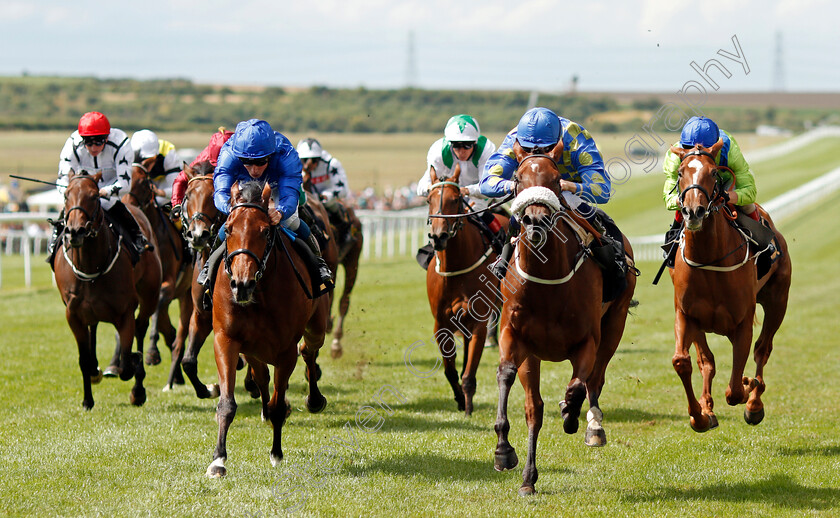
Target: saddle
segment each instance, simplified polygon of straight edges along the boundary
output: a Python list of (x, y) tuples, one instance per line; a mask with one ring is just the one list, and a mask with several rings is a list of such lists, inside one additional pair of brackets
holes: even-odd
[(782, 253), (774, 231), (769, 226), (766, 220), (762, 217), (760, 221), (756, 221), (747, 215), (737, 210), (737, 218), (732, 222), (735, 227), (741, 231), (749, 242), (751, 254), (756, 255), (757, 279), (760, 279), (768, 273), (773, 263), (781, 257)]
[(603, 279), (602, 301), (606, 303), (615, 300), (627, 287), (626, 275), (630, 268), (638, 272), (631, 259), (627, 256), (624, 248), (623, 235), (618, 227), (609, 215), (601, 209), (596, 207), (594, 215), (591, 219), (596, 231), (600, 231), (600, 246), (595, 240), (589, 245), (589, 252), (593, 260), (602, 269)]

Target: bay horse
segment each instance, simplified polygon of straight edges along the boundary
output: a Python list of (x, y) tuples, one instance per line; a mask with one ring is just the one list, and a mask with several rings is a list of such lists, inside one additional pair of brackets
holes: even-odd
[[(289, 379), (296, 364), (299, 340), (303, 337), (304, 344), (300, 352), (306, 365), (306, 376), (309, 382), (309, 394), (306, 400), (307, 409), (313, 413), (320, 412), (327, 404), (317, 385), (319, 368), (315, 360), (324, 341), (329, 310), (329, 298), (323, 296), (312, 300), (307, 297), (298, 276), (311, 286), (311, 279), (305, 263), (297, 254), (288, 253), (292, 245), (284, 230), (271, 226), (268, 214), (270, 191), (268, 185), (263, 189), (258, 182), (248, 182), (240, 187), (237, 183), (231, 191), (231, 209), (226, 222), (226, 256), (219, 266), (214, 286), (213, 303), (214, 348), (221, 392), (216, 415), (219, 426), (218, 438), (212, 461), (205, 474), (210, 477), (226, 476), (226, 436), (237, 409), (234, 394), (237, 361), (240, 353), (244, 354), (252, 370), (262, 397), (264, 419), (270, 420), (273, 426), (273, 442), (270, 452), (272, 466), (282, 461), (281, 429), (292, 408), (286, 396)], [(268, 364), (274, 365), (274, 392), (268, 402)]]
[[(473, 410), (473, 399), (476, 389), (476, 374), (490, 326), (495, 331), (499, 304), (499, 279), (490, 273), (488, 266), (498, 257), (490, 243), (474, 223), (465, 221), (468, 207), (459, 183), (460, 165), (456, 165), (453, 175), (446, 179), (438, 179), (435, 169), (431, 169), (431, 185), (428, 197), (430, 228), (429, 234), (435, 253), (427, 269), (426, 288), (431, 311), (435, 320), (434, 335), (443, 358), (444, 374), (452, 389), (458, 409), (470, 416)], [(463, 367), (459, 378), (456, 366), (456, 350), (454, 336), (457, 333), (464, 337), (465, 345)], [(439, 218), (440, 215), (464, 215), (456, 218)], [(507, 227), (507, 219), (500, 216), (503, 226)]]
[[(561, 195), (558, 163), (562, 163), (563, 145), (562, 140), (546, 155), (528, 155), (516, 142), (514, 152), (519, 163), (515, 175), (517, 197), (512, 207), (523, 229), (516, 243), (511, 266), (501, 284), (503, 300), (499, 346), (500, 363), (497, 374), (499, 397), (495, 430), (498, 438), (494, 466), (497, 471), (513, 469), (518, 463), (516, 451), (507, 439), (510, 426), (507, 415), (508, 396), (517, 373), (525, 392), (525, 414), (528, 430), (528, 451), (519, 495), (533, 495), (538, 475), (535, 461), (538, 436), (542, 425), (544, 405), (540, 392), (540, 366), (542, 361), (571, 361), (572, 375), (560, 405), (564, 432), (577, 433), (583, 399), (589, 399), (585, 445), (602, 447), (606, 442), (599, 401), (607, 366), (618, 346), (624, 330), (636, 283), (632, 267), (626, 273), (627, 288), (612, 302), (602, 303), (603, 276), (600, 269), (584, 249), (594, 236), (582, 229), (587, 224)], [(623, 237), (628, 263), (632, 263), (632, 251), (629, 241)]]
[[(141, 253), (137, 264), (133, 265), (127, 246), (132, 246), (122, 243), (122, 237), (112, 230), (105, 219), (105, 212), (100, 202), (99, 183), (101, 172), (92, 176), (71, 172), (65, 193), (64, 214), (65, 233), (58, 244), (59, 250), (55, 259), (55, 281), (66, 309), (66, 318), (77, 343), (84, 389), (83, 408), (90, 410), (94, 405), (90, 383), (97, 383), (103, 378), (96, 358), (96, 330), (100, 321), (115, 325), (119, 339), (119, 362), (117, 373), (124, 382), (134, 376), (135, 383), (131, 390), (130, 402), (138, 407), (146, 401), (146, 393), (142, 383), (145, 376), (142, 358), (143, 341), (151, 315), (155, 309), (161, 277), (161, 265), (155, 253)], [(155, 244), (155, 238), (148, 220), (135, 207), (128, 207), (149, 241)], [(132, 343), (136, 340), (139, 353), (131, 353)]]
[[(343, 356), (343, 349), (341, 341), (344, 335), (344, 321), (349, 310), (350, 300), (350, 295), (356, 283), (363, 244), (362, 224), (354, 209), (339, 199), (336, 203), (340, 203), (346, 212), (350, 223), (351, 236), (356, 239), (348, 246), (337, 250), (337, 263), (342, 265), (344, 272), (344, 283), (341, 296), (339, 300), (339, 304), (337, 321), (333, 317), (331, 312), (328, 324), (327, 333), (333, 333), (333, 340), (331, 344), (331, 356), (334, 360)], [(311, 185), (311, 176), (303, 170), (303, 185), (305, 190), (317, 197), (318, 195)], [(332, 230), (332, 234), (336, 239), (339, 237), (338, 228), (328, 219), (324, 221), (329, 223)], [(329, 295), (332, 301), (335, 296), (335, 291), (331, 291)], [(337, 275), (337, 269), (333, 271)]]
[[(715, 369), (714, 357), (706, 341), (706, 332), (728, 337), (733, 349), (733, 362), (731, 375), (725, 395), (728, 405), (746, 404), (744, 418), (748, 424), (757, 425), (764, 418), (764, 408), (761, 396), (766, 389), (763, 372), (773, 346), (773, 338), (785, 316), (791, 279), (791, 263), (786, 242), (764, 209), (757, 205), (757, 209), (775, 233), (779, 254), (766, 274), (757, 280), (756, 255), (751, 256), (748, 240), (730, 221), (737, 216), (724, 200), (725, 187), (722, 182), (714, 159), (724, 142), (720, 140), (710, 148), (696, 146), (692, 149), (670, 148), (682, 160), (679, 169), (680, 208), (685, 224), (674, 267), (670, 272), (674, 287), (675, 325), (675, 352), (672, 363), (683, 384), (687, 396), (691, 428), (700, 433), (718, 426), (711, 390)], [(751, 345), (757, 302), (764, 308), (764, 321), (753, 352), (756, 370), (754, 379), (743, 376)], [(695, 345), (703, 381), (702, 395), (698, 403), (691, 384), (692, 365), (689, 350), (691, 343)]]
[[(193, 270), (192, 258), (185, 250), (185, 244), (179, 231), (172, 220), (166, 215), (156, 201), (156, 197), (160, 194), (148, 175), (158, 156), (154, 156), (132, 164), (131, 190), (122, 197), (125, 204), (133, 204), (141, 209), (151, 224), (156, 234), (158, 245), (155, 250), (160, 257), (162, 268), (162, 280), (157, 309), (152, 317), (149, 333), (149, 346), (146, 352), (145, 361), (147, 365), (158, 365), (161, 359), (157, 344), (161, 333), (170, 351), (183, 347), (193, 308), (191, 293)], [(170, 303), (177, 299), (179, 306), (179, 319), (177, 329), (171, 322), (168, 310)], [(171, 364), (176, 384), (184, 383), (176, 356), (173, 351)], [(163, 389), (168, 390), (172, 388), (171, 379)]]
[(171, 388), (174, 384), (180, 362), (199, 399), (219, 397), (219, 384), (204, 384), (198, 377), (197, 360), (198, 354), (204, 342), (212, 330), (212, 311), (203, 310), (201, 303), (203, 288), (196, 280), (198, 275), (213, 249), (219, 229), (224, 221), (223, 213), (219, 212), (214, 203), (213, 166), (209, 161), (203, 161), (192, 167), (185, 164), (184, 169), (188, 181), (181, 207), (182, 234), (195, 255), (191, 288), (192, 312), (189, 318), (189, 329), (186, 341), (176, 341), (172, 354), (173, 360), (167, 384)]

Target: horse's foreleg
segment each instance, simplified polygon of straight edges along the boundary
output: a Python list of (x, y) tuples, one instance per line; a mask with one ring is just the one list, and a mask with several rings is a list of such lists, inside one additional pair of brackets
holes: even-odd
[(523, 483), (519, 490), (520, 495), (529, 495), (535, 493), (535, 484), (538, 478), (538, 472), (536, 466), (536, 453), (538, 436), (542, 425), (543, 419), (544, 404), (539, 391), (540, 373), (540, 360), (533, 356), (529, 356), (518, 369), (519, 378), (525, 392), (525, 415), (528, 428), (528, 451), (525, 466), (523, 470)]
[(89, 373), (92, 385), (100, 383), (103, 377), (103, 373), (98, 366), (98, 361), (96, 351), (96, 336), (98, 323), (94, 323), (89, 327), (90, 345), (89, 349), (90, 359), (90, 364)]
[(111, 360), (106, 368), (102, 374), (106, 377), (117, 377), (119, 374), (119, 365), (121, 350), (120, 336), (118, 330), (115, 333), (115, 347), (113, 355)]
[(711, 418), (703, 412), (700, 404), (697, 400), (691, 382), (692, 367), (689, 349), (693, 341), (702, 333), (689, 320), (683, 312), (677, 309), (675, 319), (675, 353), (672, 359), (672, 365), (682, 382), (688, 401), (688, 410), (692, 429), (698, 432), (705, 432), (711, 428)]
[(66, 311), (66, 318), (72, 332), (77, 343), (77, 347), (79, 355), (78, 363), (83, 379), (83, 390), (84, 394), (82, 403), (82, 407), (86, 410), (91, 410), (95, 404), (92, 395), (90, 369), (91, 360), (90, 347), (90, 329), (68, 309)]
[[(197, 372), (197, 356), (204, 342), (212, 329), (211, 315), (199, 312), (195, 307), (190, 318), (186, 350), (183, 355), (183, 357), (180, 361), (184, 372), (190, 380), (194, 388), (197, 397), (201, 399), (219, 397), (220, 391), (218, 384), (203, 384), (199, 378)], [(174, 376), (171, 372), (169, 381), (170, 385), (174, 380)]]
[(358, 269), (358, 255), (356, 255), (354, 261), (345, 259), (344, 268), (345, 273), (343, 290), (339, 303), (339, 310), (336, 324), (334, 328), (333, 339), (331, 347), (331, 354), (333, 358), (339, 358), (343, 353), (341, 341), (343, 337), (344, 333), (343, 327), (346, 316), (349, 310), (350, 300), (350, 295), (357, 279)]
[(464, 356), (464, 368), (462, 374), (461, 380), (465, 403), (465, 414), (468, 418), (473, 410), (473, 398), (476, 391), (476, 375), (481, 357), (483, 352), (487, 331), (482, 322), (473, 331), (472, 336), (468, 342)]
[(466, 407), (463, 389), (461, 385), (460, 380), (456, 366), (456, 344), (454, 334), (447, 330), (440, 327), (436, 318), (434, 335), (438, 345), (439, 350), (442, 356), (445, 377), (449, 383), (454, 395), (455, 400), (459, 411), (465, 411)]
[(252, 374), (252, 378), (258, 389), (261, 399), (262, 407), (261, 416), (263, 421), (268, 421), (270, 417), (269, 414), (269, 400), (271, 396), (269, 393), (269, 383), (270, 379), (268, 366), (264, 363), (252, 357), (246, 356), (246, 359)]
[(304, 330), (304, 345), (300, 352), (306, 365), (306, 375), (309, 385), (309, 394), (306, 399), (307, 410), (311, 413), (317, 413), (322, 411), (325, 407), (327, 403), (326, 399), (321, 393), (317, 385), (317, 383), (321, 376), (321, 370), (317, 363), (317, 359), (319, 348), (323, 345), (324, 337), (323, 333), (310, 334), (309, 330)]
[[(773, 296), (760, 299), (764, 312), (764, 317), (760, 333), (754, 347), (754, 358), (756, 365), (755, 386), (750, 392), (744, 415), (745, 420), (748, 424), (755, 425), (760, 423), (764, 417), (764, 407), (761, 397), (766, 387), (763, 378), (763, 371), (773, 348), (773, 339), (783, 320), (786, 312), (788, 297), (787, 288), (784, 291)], [(768, 284), (765, 289), (769, 288)]]
[(220, 399), (217, 406), (216, 417), (219, 427), (216, 447), (214, 451), (212, 463), (207, 467), (206, 476), (213, 478), (220, 478), (226, 475), (225, 463), (227, 458), (226, 441), (228, 430), (235, 416), (237, 407), (234, 395), (234, 389), (236, 374), (236, 366), (240, 348), (240, 344), (231, 340), (221, 333), (217, 333), (214, 338), (214, 348), (221, 392)]
[(288, 388), (288, 381), (294, 369), (296, 358), (294, 354), (292, 354), (274, 368), (274, 392), (268, 404), (268, 415), (273, 427), (273, 438), (272, 447), (270, 453), (270, 460), (273, 466), (277, 466), (283, 458), (281, 441), (282, 435), (282, 428), (291, 411), (290, 403), (286, 397), (286, 393)]
[(500, 345), (500, 364), (497, 371), (497, 382), (499, 393), (496, 421), (494, 427), (497, 434), (497, 444), (495, 452), (494, 468), (499, 471), (514, 469), (518, 463), (518, 458), (508, 438), (510, 427), (507, 413), (509, 396), (517, 371), (513, 355), (510, 351), (513, 344), (511, 334), (508, 330), (503, 330)]
[(706, 337), (704, 333), (699, 333), (695, 342), (697, 355), (697, 363), (701, 373), (703, 381), (703, 388), (700, 400), (701, 410), (704, 415), (707, 415), (710, 421), (709, 428), (714, 428), (718, 426), (718, 422), (713, 410), (714, 406), (714, 401), (712, 395), (712, 385), (713, 379), (716, 373), (715, 358), (708, 344)]
[[(193, 311), (193, 304), (191, 295), (188, 291), (180, 295), (179, 299), (179, 316), (177, 329), (174, 340), (171, 345), (172, 361), (175, 365), (174, 372), (171, 373), (171, 381), (182, 386), (185, 382), (181, 366), (181, 358), (183, 355), (184, 345), (186, 340)], [(175, 354), (176, 349), (180, 350), (180, 354)]]
[(751, 313), (736, 327), (735, 331), (728, 336), (733, 348), (733, 361), (730, 381), (725, 393), (727, 403), (732, 406), (748, 402), (749, 393), (754, 387), (755, 381), (743, 376), (744, 372), (751, 348), (752, 344), (752, 330), (753, 314)]
[(582, 404), (587, 394), (586, 384), (594, 368), (597, 353), (595, 337), (590, 335), (587, 339), (570, 358), (572, 366), (572, 376), (566, 390), (564, 400), (560, 402), (561, 414), (564, 420), (563, 425), (565, 433), (570, 434), (576, 433), (579, 427), (579, 420)]

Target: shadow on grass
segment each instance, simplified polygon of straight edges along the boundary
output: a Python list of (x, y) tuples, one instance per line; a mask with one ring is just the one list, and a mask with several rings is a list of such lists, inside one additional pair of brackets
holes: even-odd
[(840, 456), (840, 445), (831, 445), (829, 446), (817, 446), (795, 447), (780, 447), (778, 451), (780, 455), (787, 456), (822, 456), (829, 457)]
[(772, 474), (767, 479), (751, 482), (715, 484), (691, 489), (667, 487), (659, 488), (645, 494), (623, 494), (621, 500), (632, 502), (651, 502), (680, 500), (689, 502), (694, 501), (769, 504), (779, 508), (803, 511), (822, 510), (834, 508), (840, 503), (840, 488), (823, 488), (803, 486), (785, 474)]
[(602, 407), (605, 421), (612, 422), (641, 423), (650, 423), (654, 421), (665, 421), (672, 422), (681, 421), (686, 418), (681, 415), (672, 414), (654, 413), (631, 408), (621, 408), (611, 409)]

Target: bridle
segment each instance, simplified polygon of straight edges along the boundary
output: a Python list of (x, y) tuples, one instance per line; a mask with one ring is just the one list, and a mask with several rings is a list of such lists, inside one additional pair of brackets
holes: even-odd
[(135, 200), (140, 208), (144, 211), (153, 205), (156, 205), (156, 200), (154, 192), (153, 184), (149, 176), (150, 172), (142, 163), (134, 162), (131, 167), (137, 167), (145, 173), (145, 176), (140, 185), (145, 185), (148, 189), (150, 196), (148, 200), (141, 200), (139, 196), (130, 190), (126, 193)]
[[(430, 214), (426, 223), (430, 225), (433, 217), (447, 216), (443, 214), (443, 203), (444, 199), (443, 194), (443, 188), (447, 186), (455, 187), (458, 197), (458, 202), (459, 208), (463, 207), (465, 203), (464, 199), (460, 191), (461, 186), (458, 183), (449, 181), (440, 181), (430, 186), (429, 193), (438, 188), (441, 188), (439, 209), (437, 213)], [(459, 230), (464, 227), (464, 218), (460, 217), (455, 218), (447, 218), (447, 225), (445, 229), (450, 235), (450, 239), (454, 237)], [(454, 224), (450, 221), (454, 219)]]
[[(561, 192), (560, 184), (561, 176), (561, 172), (559, 166), (551, 156), (544, 154), (533, 154), (525, 157), (519, 164), (513, 176), (513, 180), (515, 185), (513, 192), (517, 196), (521, 191), (521, 181), (519, 177), (519, 172), (528, 160), (539, 158), (547, 158), (557, 173), (556, 181), (557, 193)], [(545, 186), (550, 188), (551, 186)]]
[[(210, 227), (211, 234), (216, 234), (222, 223), (221, 213), (219, 212), (214, 218), (201, 211), (198, 211), (189, 217), (183, 209), (181, 212), (182, 230), (185, 234), (196, 220), (204, 220)], [(203, 180), (213, 182), (212, 176), (197, 176), (192, 178), (188, 182), (188, 188), (184, 195), (182, 202), (182, 207), (186, 207), (189, 196), (189, 185), (196, 181)]]
[(682, 164), (689, 156), (704, 156), (709, 158), (712, 162), (713, 169), (712, 174), (715, 179), (715, 186), (710, 194), (702, 185), (694, 183), (681, 190), (678, 199), (679, 206), (682, 210), (685, 197), (688, 192), (694, 189), (698, 190), (705, 196), (708, 201), (702, 218), (708, 217), (709, 214), (716, 212), (720, 207), (714, 203), (720, 198), (722, 198), (723, 189), (722, 180), (719, 173), (719, 168), (715, 166), (714, 156), (706, 151), (695, 149), (683, 155), (678, 175), (678, 178), (682, 178)]
[[(254, 260), (258, 265), (258, 269), (255, 275), (255, 280), (259, 281), (265, 270), (271, 251), (274, 247), (275, 233), (273, 227), (269, 233), (267, 239), (266, 247), (262, 258), (258, 257), (254, 252), (246, 248), (241, 248), (230, 252), (226, 251), (224, 262), (225, 270), (229, 276), (232, 276), (231, 263), (233, 258), (238, 255), (243, 254), (248, 256)], [(266, 208), (261, 205), (254, 203), (240, 203), (231, 207), (230, 214), (232, 214), (234, 210), (248, 208), (252, 208), (257, 209), (262, 212), (268, 217), (268, 212)]]
[[(68, 226), (68, 218), (71, 212), (78, 210), (84, 214), (86, 218), (84, 238), (93, 238), (97, 236), (101, 226), (100, 222), (102, 218), (102, 211), (99, 197), (97, 181), (92, 177), (88, 175), (77, 175), (70, 179), (70, 182), (79, 179), (86, 179), (92, 181), (97, 191), (93, 198), (95, 202), (93, 213), (89, 213), (82, 205), (75, 205), (65, 210), (63, 221), (65, 228)], [(94, 222), (98, 223), (94, 226)], [(69, 189), (69, 181), (68, 186)]]

